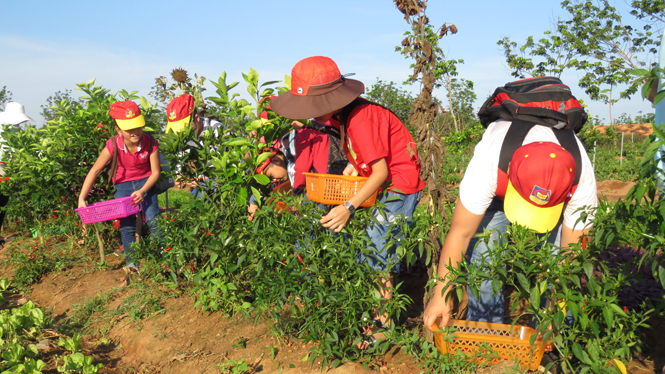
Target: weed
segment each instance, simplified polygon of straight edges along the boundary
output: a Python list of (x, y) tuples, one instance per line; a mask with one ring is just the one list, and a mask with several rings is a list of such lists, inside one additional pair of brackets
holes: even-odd
[(246, 345), (249, 340), (248, 338), (243, 337), (239, 337), (236, 342), (236, 343), (232, 345), (235, 348), (246, 348)]

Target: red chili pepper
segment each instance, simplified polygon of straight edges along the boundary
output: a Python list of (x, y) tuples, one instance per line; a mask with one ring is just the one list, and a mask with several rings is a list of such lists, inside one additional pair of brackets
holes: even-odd
[(586, 250), (586, 236), (584, 235), (582, 235), (582, 249), (585, 250)]
[(57, 213), (60, 211), (56, 210), (52, 210), (52, 213)]
[(170, 222), (173, 222), (177, 219), (174, 218), (170, 220), (172, 221)]
[(101, 130), (104, 132), (107, 132), (107, 130), (105, 129)]
[(171, 247), (165, 249), (160, 253), (164, 253), (169, 251), (173, 248)]
[(191, 264), (190, 263), (190, 268), (192, 272), (195, 272), (195, 269), (193, 265)]
[(211, 232), (207, 231), (206, 234), (209, 235), (213, 235)]
[(63, 196), (61, 196), (61, 200), (64, 202), (65, 201), (65, 197)]
[(100, 123), (96, 126), (99, 128), (101, 128), (106, 127), (101, 123)]
[(55, 216), (49, 216), (49, 218), (57, 219), (59, 217)]
[(628, 308), (624, 306), (623, 311), (624, 313), (628, 312)]
[(301, 256), (299, 255), (301, 254), (296, 253), (298, 254), (296, 254), (298, 258), (301, 263), (305, 263), (304, 262)]
[(300, 282), (296, 280), (294, 282), (297, 284)]

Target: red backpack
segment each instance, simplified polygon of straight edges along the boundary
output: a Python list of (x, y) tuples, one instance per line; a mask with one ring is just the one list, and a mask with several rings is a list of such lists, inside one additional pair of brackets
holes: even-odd
[(572, 94), (569, 87), (565, 85), (557, 77), (536, 77), (512, 82), (496, 89), (493, 95), (485, 101), (478, 113), (481, 124), (486, 128), (491, 123), (500, 119), (513, 121), (504, 139), (500, 153), (496, 195), (502, 199), (505, 195), (508, 181), (508, 166), (516, 149), (523, 145), (524, 139), (533, 126), (541, 125), (550, 127), (561, 145), (572, 155), (576, 165), (576, 172), (573, 187), (573, 192), (579, 182), (582, 169), (581, 155), (575, 134), (580, 131), (587, 120), (588, 116), (579, 102)]

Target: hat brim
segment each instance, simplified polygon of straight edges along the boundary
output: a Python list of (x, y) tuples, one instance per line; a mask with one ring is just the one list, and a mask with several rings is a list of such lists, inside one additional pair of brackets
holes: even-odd
[(169, 122), (167, 124), (166, 131), (164, 132), (168, 133), (169, 131), (173, 131), (174, 133), (178, 133), (184, 130), (183, 129), (190, 124), (191, 115), (180, 120)]
[(504, 212), (508, 220), (512, 223), (521, 225), (540, 233), (545, 233), (553, 230), (559, 222), (563, 208), (564, 202), (551, 207), (537, 207), (524, 199), (517, 191), (509, 181), (504, 200)]
[(281, 94), (270, 101), (270, 106), (273, 111), (281, 116), (291, 119), (306, 119), (319, 117), (335, 111), (344, 107), (354, 100), (364, 92), (364, 84), (359, 81), (351, 79), (345, 79), (344, 83), (339, 87), (329, 92), (323, 94), (302, 96), (294, 95), (289, 91)]
[(17, 126), (25, 122), (29, 121), (33, 121), (33, 119), (24, 114), (20, 113), (0, 113), (0, 124), (8, 124)]
[(129, 130), (137, 128), (144, 127), (145, 125), (145, 120), (143, 115), (140, 115), (136, 117), (135, 118), (123, 120), (119, 119), (115, 119), (118, 126), (121, 130)]

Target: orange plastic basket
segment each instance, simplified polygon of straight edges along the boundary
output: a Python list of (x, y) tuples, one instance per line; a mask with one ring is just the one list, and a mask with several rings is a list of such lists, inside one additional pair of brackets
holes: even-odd
[[(434, 337), (437, 348), (443, 354), (454, 353), (458, 350), (471, 355), (479, 350), (479, 344), (483, 343), (489, 346), (493, 351), (499, 355), (501, 360), (512, 360), (520, 364), (523, 370), (528, 369), (532, 371), (538, 370), (545, 350), (545, 345), (540, 336), (536, 340), (532, 349), (530, 342), (530, 337), (537, 332), (530, 327), (517, 325), (513, 326), (504, 324), (457, 320), (451, 319), (447, 325), (458, 329), (451, 334), (457, 336), (450, 342), (446, 342), (442, 339), (447, 335), (442, 332), (436, 333)], [(434, 325), (435, 330), (441, 321), (437, 320)]]
[[(368, 178), (364, 177), (356, 177), (339, 175), (308, 173), (303, 173), (306, 177), (307, 199), (327, 205), (339, 205), (353, 197), (362, 187)], [(361, 207), (372, 207), (375, 203), (378, 190), (359, 206)]]
[[(287, 182), (282, 183), (275, 188), (272, 193), (279, 195), (283, 195), (290, 192), (292, 190), (292, 186), (290, 181), (285, 181)], [(280, 213), (289, 210), (289, 209), (286, 203), (280, 200), (277, 200), (274, 206), (274, 211)], [(270, 205), (274, 199), (274, 198), (267, 201)]]

